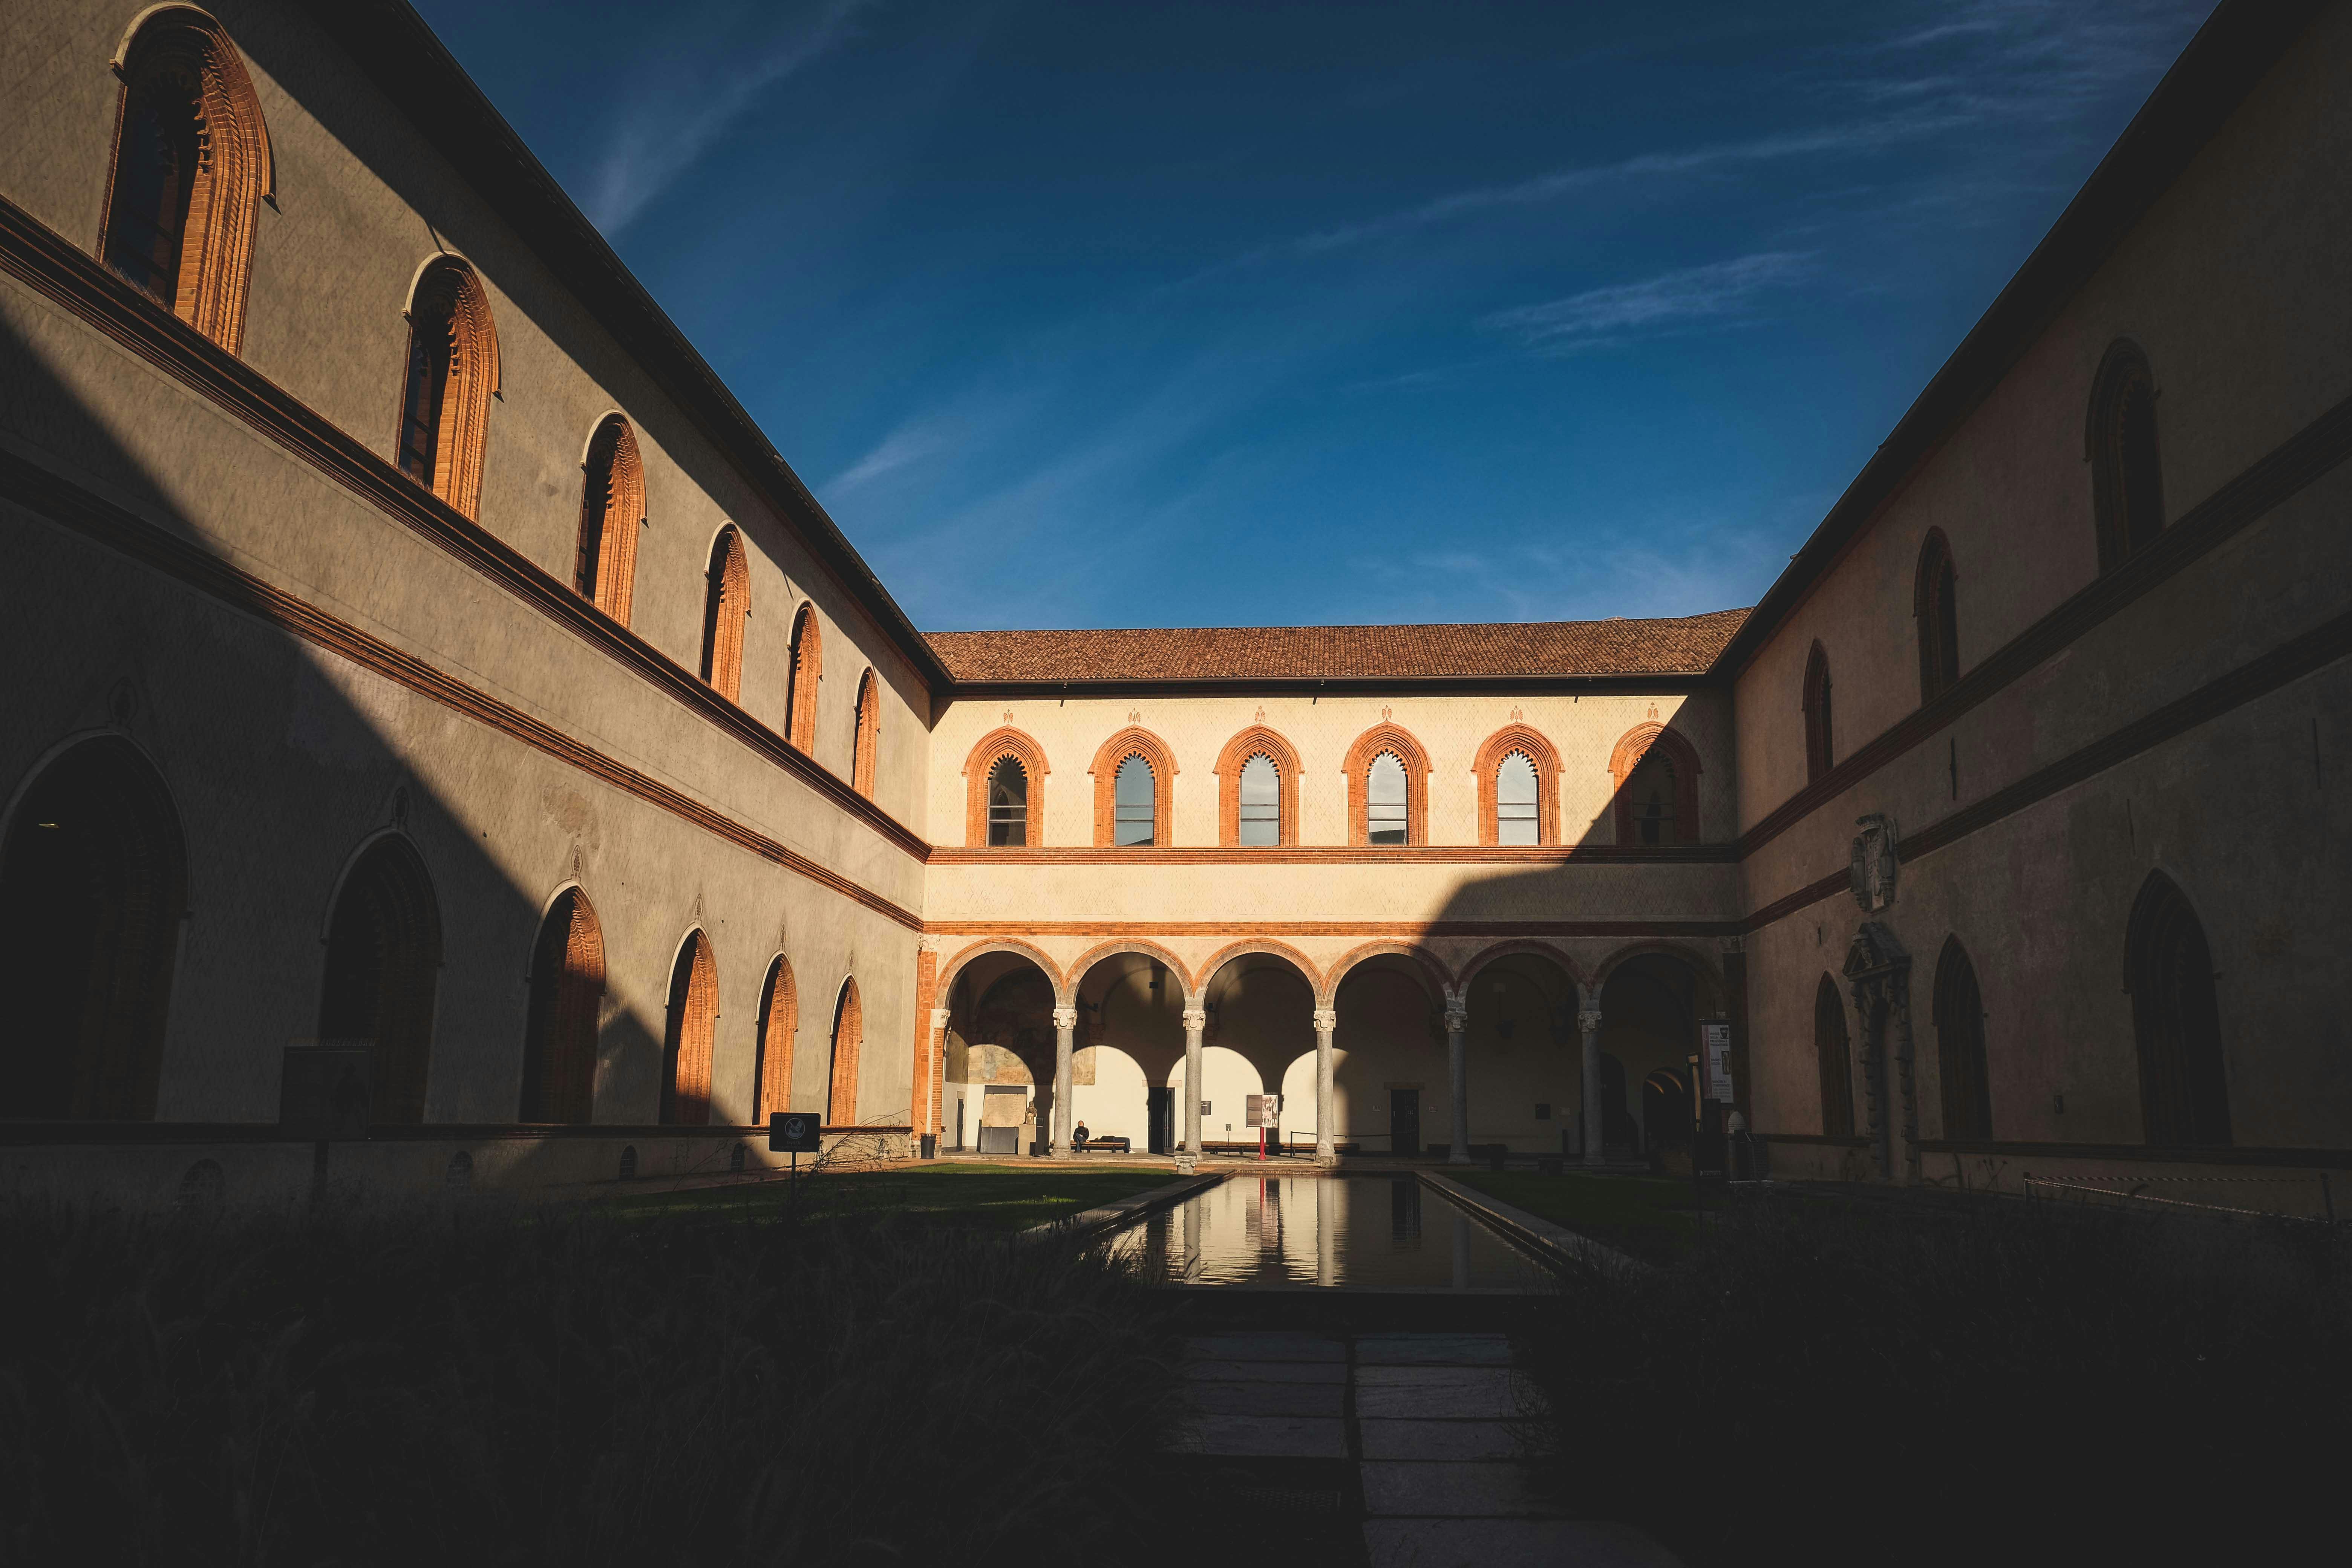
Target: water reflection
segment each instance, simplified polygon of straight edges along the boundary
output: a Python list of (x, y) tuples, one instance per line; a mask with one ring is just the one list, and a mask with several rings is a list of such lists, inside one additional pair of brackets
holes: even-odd
[[(1171, 1283), (1247, 1288), (1322, 1288), (1442, 1290), (1525, 1290), (1549, 1288), (1552, 1277), (1470, 1214), (1435, 1194), (1411, 1176), (1322, 1177), (1268, 1175), (1234, 1177), (1122, 1233), (1114, 1245), (1120, 1255), (1139, 1258), (1150, 1273)], [(1425, 1228), (1437, 1233), (1424, 1245)]]

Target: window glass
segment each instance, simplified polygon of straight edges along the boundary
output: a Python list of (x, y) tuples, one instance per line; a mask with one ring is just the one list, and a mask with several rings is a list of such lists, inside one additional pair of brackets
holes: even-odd
[(1131, 755), (1119, 764), (1115, 776), (1115, 816), (1113, 843), (1118, 846), (1150, 846), (1154, 840), (1154, 777), (1149, 765), (1140, 755)]
[(1672, 759), (1662, 746), (1652, 748), (1628, 778), (1624, 787), (1633, 806), (1634, 842), (1643, 845), (1672, 845), (1677, 841), (1677, 784)]
[(1403, 845), (1407, 843), (1406, 776), (1402, 763), (1393, 753), (1384, 752), (1375, 759), (1370, 770), (1368, 799), (1368, 841), (1374, 845)]
[(1280, 844), (1280, 779), (1277, 768), (1271, 759), (1262, 753), (1251, 757), (1243, 768), (1240, 780), (1239, 843), (1243, 846), (1273, 847)]
[(992, 847), (1018, 847), (1026, 845), (1027, 814), (1027, 781), (1024, 769), (1017, 759), (1005, 755), (995, 763), (990, 774), (988, 787), (988, 844)]
[(1521, 752), (1514, 752), (1503, 759), (1496, 778), (1496, 842), (1501, 845), (1535, 845), (1538, 843), (1537, 811), (1538, 774), (1532, 761)]

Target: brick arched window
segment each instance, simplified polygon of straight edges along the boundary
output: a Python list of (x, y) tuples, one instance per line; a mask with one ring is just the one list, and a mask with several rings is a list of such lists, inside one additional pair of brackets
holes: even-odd
[(1921, 703), (1931, 701), (1958, 681), (1960, 668), (1957, 620), (1957, 574), (1947, 539), (1940, 529), (1930, 529), (1922, 547), (1915, 576), (1914, 608), (1920, 675)]
[(2120, 339), (2110, 347), (2095, 379), (2086, 431), (2086, 454), (2092, 468), (2095, 515), (2100, 571), (2110, 571), (2155, 540), (2165, 525), (2156, 392), (2148, 362), (2137, 344)]
[(791, 1110), (792, 1076), (798, 1020), (796, 984), (789, 960), (780, 953), (772, 964), (762, 988), (758, 1021), (754, 1067), (754, 1124), (762, 1123), (772, 1112)]
[(258, 209), (274, 184), (271, 149), (259, 105), (240, 56), (215, 18), (191, 5), (162, 5), (146, 11), (111, 63), (122, 85), (99, 251), (109, 268), (230, 353), (239, 352)]
[(500, 356), (485, 289), (470, 264), (444, 254), (426, 261), (414, 279), (407, 313), (410, 331), (395, 461), (403, 472), (468, 519), (477, 515), (484, 466), (490, 401), (500, 384)]
[(606, 983), (605, 957), (600, 925), (585, 893), (574, 886), (559, 895), (543, 917), (533, 949), (520, 1120), (529, 1123), (584, 1124), (593, 1119), (599, 1016)]
[(2131, 997), (2147, 1142), (2155, 1145), (2226, 1144), (2231, 1142), (2228, 1086), (2211, 953), (2200, 921), (2179, 888), (2160, 871), (2149, 874), (2130, 913), (2126, 942), (2126, 983)]
[(720, 529), (713, 543), (708, 571), (699, 676), (709, 687), (732, 701), (740, 700), (744, 633), (749, 606), (748, 570), (740, 532), (731, 523)]
[(876, 758), (878, 741), (879, 706), (878, 681), (870, 667), (861, 677), (856, 696), (853, 752), (852, 784), (858, 793), (870, 798), (874, 795)]
[(1145, 729), (1131, 727), (1116, 733), (1098, 749), (1089, 772), (1094, 780), (1094, 843), (1097, 846), (1166, 846), (1172, 843), (1173, 779), (1177, 771), (1171, 752), (1160, 739)]
[(791, 640), (791, 664), (787, 699), (788, 740), (804, 753), (813, 754), (815, 742), (818, 700), (821, 686), (823, 656), (821, 622), (812, 601), (803, 601), (795, 616)]
[(54, 760), (19, 798), (0, 852), (0, 994), (7, 997), (8, 1028), (0, 1034), (0, 1120), (152, 1120), (156, 1112), (164, 1030), (185, 898), (185, 863), (182, 830), (162, 778), (129, 742), (108, 736), (77, 744)]
[(1946, 1139), (1989, 1140), (1992, 1135), (1983, 1003), (1972, 963), (1956, 937), (1948, 937), (1940, 953), (1935, 982), (1933, 1016), (1938, 1047), (1940, 1098)]
[(1626, 732), (1613, 747), (1610, 766), (1612, 781), (1612, 809), (1617, 844), (1626, 846), (1662, 847), (1700, 842), (1697, 784), (1700, 768), (1697, 753), (1685, 737), (1664, 725), (1648, 721)]
[(441, 925), (429, 878), (418, 855), (405, 839), (395, 835), (380, 837), (354, 862), (342, 881), (329, 925), (318, 1026), (321, 1043), (364, 1044), (372, 1056), (369, 1121), (377, 1125), (410, 1125), (423, 1121), (441, 948)]
[(863, 1036), (862, 1006), (856, 984), (854, 978), (845, 981), (837, 1005), (832, 1035), (826, 1125), (840, 1127), (856, 1125), (860, 1058)]
[(1805, 751), (1808, 783), (1829, 773), (1834, 763), (1832, 728), (1832, 689), (1828, 662), (1823, 646), (1817, 641), (1811, 647), (1804, 675), (1801, 703), (1805, 732)]
[(1226, 847), (1279, 847), (1297, 845), (1297, 800), (1302, 770), (1297, 752), (1285, 738), (1263, 725), (1253, 725), (1232, 737), (1222, 751), (1214, 772), (1220, 782), (1219, 843)]
[(1835, 1138), (1852, 1138), (1854, 1134), (1850, 1044), (1843, 1001), (1836, 979), (1824, 973), (1816, 989), (1815, 1037), (1822, 1134)]
[(646, 514), (646, 490), (637, 443), (629, 421), (616, 414), (604, 418), (592, 436), (583, 467), (583, 494), (574, 578), (576, 590), (622, 626), (629, 623), (637, 544)]
[(1044, 843), (1045, 782), (1048, 770), (1045, 754), (1034, 738), (1007, 726), (984, 736), (968, 755), (964, 770), (967, 787), (967, 845), (973, 847), (1037, 847)]
[(1480, 844), (1485, 845), (1557, 845), (1559, 841), (1559, 758), (1549, 740), (1528, 725), (1515, 722), (1496, 732), (1482, 745), (1473, 764), (1478, 788)]
[(709, 1123), (713, 1049), (718, 1009), (718, 985), (711, 943), (700, 930), (690, 932), (677, 955), (670, 982), (665, 1025), (664, 1060), (658, 1120), (664, 1124), (704, 1125)]
[(1351, 844), (1424, 845), (1429, 843), (1427, 823), (1427, 784), (1430, 768), (1426, 753), (1415, 738), (1399, 725), (1384, 721), (1361, 734), (1349, 749), (1342, 767), (1348, 780)]

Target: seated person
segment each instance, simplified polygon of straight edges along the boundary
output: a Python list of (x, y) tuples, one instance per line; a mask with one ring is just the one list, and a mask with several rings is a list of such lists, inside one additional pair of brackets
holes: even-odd
[(1076, 1126), (1073, 1135), (1074, 1147), (1081, 1152), (1086, 1148), (1089, 1136), (1089, 1131), (1084, 1121), (1079, 1121)]

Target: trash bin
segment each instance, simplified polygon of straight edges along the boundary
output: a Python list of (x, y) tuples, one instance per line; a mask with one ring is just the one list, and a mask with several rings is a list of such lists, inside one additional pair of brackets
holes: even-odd
[(936, 1133), (926, 1132), (919, 1136), (919, 1158), (926, 1160), (935, 1160), (938, 1156), (938, 1137)]

